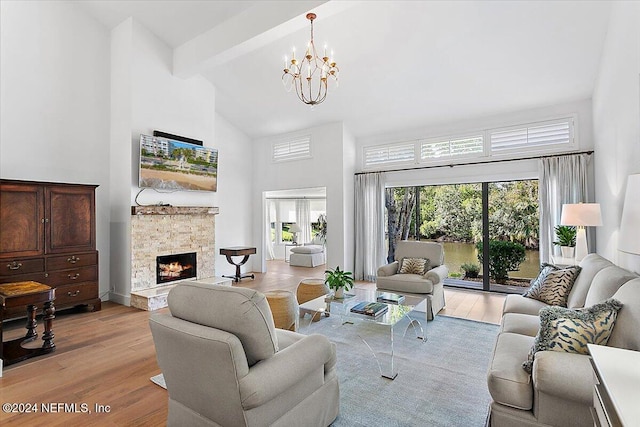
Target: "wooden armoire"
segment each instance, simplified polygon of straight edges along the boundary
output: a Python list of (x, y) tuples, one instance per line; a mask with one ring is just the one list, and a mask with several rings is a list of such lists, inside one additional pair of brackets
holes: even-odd
[(100, 310), (101, 305), (98, 293), (98, 253), (96, 249), (95, 193), (96, 185), (88, 185), (8, 180), (0, 180), (0, 283), (7, 283), (33, 280), (56, 288), (55, 306), (57, 310), (86, 304), (94, 310)]

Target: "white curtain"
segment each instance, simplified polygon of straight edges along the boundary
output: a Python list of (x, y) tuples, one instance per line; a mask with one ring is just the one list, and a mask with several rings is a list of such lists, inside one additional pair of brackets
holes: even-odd
[(377, 268), (385, 264), (384, 235), (384, 211), (385, 207), (384, 198), (384, 172), (372, 173), (355, 175), (355, 262), (354, 275), (357, 280), (376, 281)]
[(275, 256), (272, 238), (272, 232), (271, 223), (277, 223), (276, 214), (276, 206), (273, 200), (266, 200), (266, 224), (265, 231), (266, 229), (265, 242), (266, 249), (265, 258), (267, 260), (271, 260), (275, 259)]
[(310, 201), (306, 199), (297, 199), (295, 204), (296, 208), (296, 224), (300, 227), (302, 231), (298, 233), (298, 243), (307, 243), (311, 241), (311, 229), (310, 206)]
[[(553, 249), (552, 243), (555, 238), (554, 227), (560, 223), (563, 204), (572, 203), (588, 202), (588, 186), (587, 169), (589, 154), (577, 154), (564, 156), (541, 158), (539, 165), (540, 238), (540, 262), (549, 262)], [(591, 243), (589, 247), (594, 247)]]

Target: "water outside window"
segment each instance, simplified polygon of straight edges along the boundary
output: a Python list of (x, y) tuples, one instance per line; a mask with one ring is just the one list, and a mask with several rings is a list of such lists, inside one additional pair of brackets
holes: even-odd
[[(482, 203), (483, 183), (395, 188), (387, 189), (387, 237), (396, 240), (431, 240), (443, 243), (445, 252), (445, 262), (449, 269), (448, 285), (482, 289), (483, 277), (482, 261), (477, 254), (482, 251), (483, 229), (483, 207)], [(539, 272), (539, 227), (538, 180), (521, 181), (498, 182), (485, 184), (488, 192), (488, 215), (490, 250), (490, 289), (508, 292), (521, 292)], [(500, 252), (511, 255), (506, 260), (496, 256)], [(390, 256), (393, 251), (393, 243), (390, 248)], [(498, 247), (507, 249), (500, 251)]]

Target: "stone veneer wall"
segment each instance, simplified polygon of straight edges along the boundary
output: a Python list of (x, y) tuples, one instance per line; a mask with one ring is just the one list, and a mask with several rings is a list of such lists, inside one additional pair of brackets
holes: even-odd
[(215, 216), (218, 212), (218, 208), (206, 207), (141, 206), (132, 208), (131, 233), (131, 292), (163, 286), (162, 284), (156, 284), (156, 256), (190, 252), (196, 252), (197, 262), (197, 279), (212, 277), (215, 275)]

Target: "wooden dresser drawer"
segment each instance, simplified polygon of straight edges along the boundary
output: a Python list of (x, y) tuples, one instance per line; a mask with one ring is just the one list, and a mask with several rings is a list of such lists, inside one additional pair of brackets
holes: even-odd
[(5, 283), (10, 283), (28, 281), (33, 281), (41, 283), (50, 286), (47, 282), (48, 276), (45, 272), (40, 272), (36, 273), (32, 273), (12, 276), (0, 276), (0, 284)]
[(60, 256), (52, 256), (47, 259), (47, 271), (61, 270), (75, 268), (92, 265), (96, 265), (98, 262), (98, 253), (94, 251), (94, 252), (77, 253)]
[(56, 271), (49, 271), (49, 276), (47, 279), (47, 284), (55, 287), (63, 285), (97, 280), (97, 265), (64, 270)]
[(21, 275), (29, 273), (44, 272), (44, 258), (35, 258), (31, 259), (9, 259), (0, 261), (0, 277), (9, 276)]
[(80, 304), (84, 301), (90, 300), (98, 297), (98, 282), (83, 282), (85, 283), (72, 284), (56, 287), (56, 293), (55, 306), (58, 307)]

